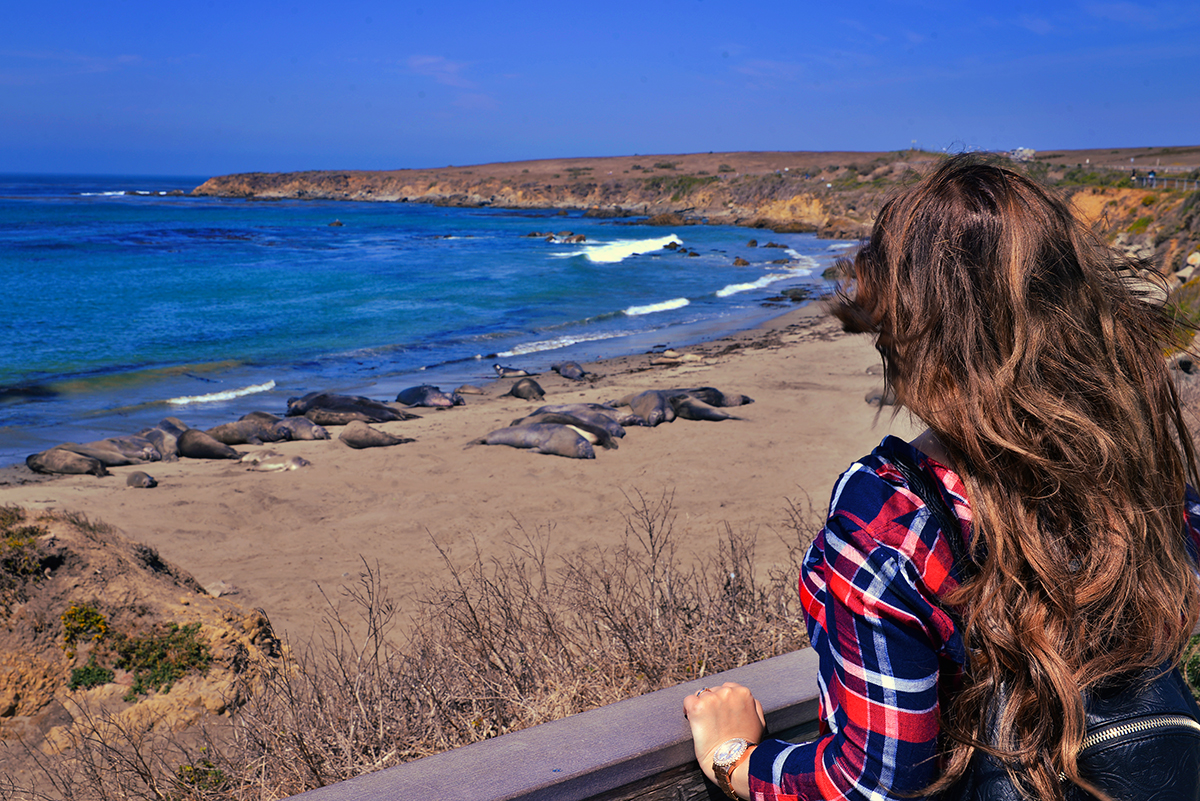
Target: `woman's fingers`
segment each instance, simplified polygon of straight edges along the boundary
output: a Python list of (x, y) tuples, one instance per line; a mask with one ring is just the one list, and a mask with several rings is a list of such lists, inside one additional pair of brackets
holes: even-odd
[(766, 727), (761, 705), (747, 687), (733, 682), (727, 682), (717, 687), (705, 688), (684, 698), (684, 709), (692, 729), (696, 756), (706, 773), (711, 773), (712, 754), (719, 745), (732, 738), (740, 737), (756, 743), (761, 740)]

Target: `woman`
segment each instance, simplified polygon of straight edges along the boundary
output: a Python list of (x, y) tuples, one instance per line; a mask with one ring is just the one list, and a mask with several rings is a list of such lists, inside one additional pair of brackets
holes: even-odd
[[(1141, 265), (1120, 259), (1072, 215), (1064, 202), (1022, 176), (971, 156), (956, 156), (886, 204), (853, 265), (853, 282), (832, 309), (849, 331), (873, 333), (897, 400), (929, 427), (911, 444), (891, 437), (842, 475), (834, 489), (828, 522), (808, 551), (799, 583), (812, 645), (820, 657), (822, 737), (799, 746), (764, 738), (761, 709), (748, 689), (729, 683), (685, 699), (699, 762), (711, 778), (715, 756), (736, 795), (745, 798), (915, 798), (945, 790), (962, 776), (985, 733), (985, 712), (1002, 683), (1009, 700), (998, 737), (1012, 778), (1033, 798), (1062, 799), (1066, 779), (1081, 784), (1075, 760), (1084, 732), (1081, 689), (1178, 660), (1198, 616), (1195, 558), (1200, 537), (1200, 502), (1186, 484), (1196, 484), (1196, 462), (1164, 357), (1176, 329), (1167, 312), (1139, 297), (1129, 279)], [(962, 527), (943, 533), (894, 464), (905, 452), (930, 476)], [(978, 571), (968, 580), (945, 537), (961, 536)]]

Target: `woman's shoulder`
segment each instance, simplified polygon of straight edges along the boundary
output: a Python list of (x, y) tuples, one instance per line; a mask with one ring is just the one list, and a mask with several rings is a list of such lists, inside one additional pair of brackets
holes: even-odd
[(969, 534), (971, 516), (962, 479), (950, 468), (934, 460), (899, 438), (888, 436), (869, 454), (855, 461), (839, 478), (833, 492), (827, 529), (836, 534), (853, 539), (858, 550), (867, 551), (881, 546), (911, 557), (929, 553), (939, 533), (936, 523), (919, 494), (910, 487), (904, 475), (896, 465), (897, 458), (904, 458), (934, 478), (939, 492), (962, 526), (959, 535)]

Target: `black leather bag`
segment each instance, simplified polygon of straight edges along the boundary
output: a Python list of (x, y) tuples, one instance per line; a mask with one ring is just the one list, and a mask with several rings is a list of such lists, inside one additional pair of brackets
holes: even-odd
[[(1200, 710), (1178, 667), (1165, 667), (1118, 686), (1095, 689), (1084, 694), (1087, 735), (1077, 758), (1081, 775), (1116, 801), (1200, 801)], [(947, 537), (954, 554), (957, 574), (965, 580), (976, 568), (958, 535), (960, 527), (932, 478), (905, 454), (892, 454), (888, 459), (904, 474), (910, 489), (922, 499)], [(1027, 801), (1012, 783), (1000, 760), (977, 750), (965, 775), (940, 798), (949, 801)], [(1067, 801), (1083, 801), (1096, 798), (1075, 785), (1063, 786)], [(995, 700), (991, 716), (995, 720), (1005, 701), (1002, 695)]]

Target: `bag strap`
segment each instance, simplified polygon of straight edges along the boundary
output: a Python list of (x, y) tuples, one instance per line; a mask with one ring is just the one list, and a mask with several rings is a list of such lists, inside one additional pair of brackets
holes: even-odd
[(906, 452), (896, 449), (889, 453), (887, 458), (903, 475), (911, 491), (921, 499), (938, 524), (952, 552), (955, 567), (962, 581), (966, 581), (977, 573), (977, 565), (963, 546), (961, 533), (961, 525), (946, 502), (933, 477), (921, 469), (915, 459)]

